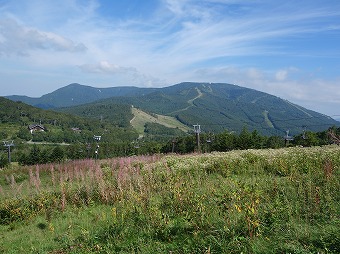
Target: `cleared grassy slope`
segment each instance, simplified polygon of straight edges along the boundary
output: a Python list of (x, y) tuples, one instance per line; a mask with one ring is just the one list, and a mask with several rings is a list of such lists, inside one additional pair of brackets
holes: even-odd
[(169, 128), (177, 128), (183, 131), (184, 132), (186, 132), (191, 129), (187, 126), (181, 123), (175, 118), (170, 116), (166, 116), (158, 114), (149, 114), (141, 110), (134, 107), (132, 107), (132, 112), (134, 116), (132, 120), (130, 122), (134, 129), (138, 132), (140, 136), (144, 136), (144, 125), (149, 122), (152, 123), (157, 123)]

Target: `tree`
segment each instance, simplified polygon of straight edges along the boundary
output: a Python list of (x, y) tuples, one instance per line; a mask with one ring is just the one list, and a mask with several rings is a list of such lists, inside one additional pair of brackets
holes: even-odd
[(28, 158), (29, 156), (24, 153), (22, 153), (22, 152), (18, 154), (18, 160), (17, 158), (19, 165), (28, 165)]
[(17, 137), (19, 137), (21, 139), (28, 141), (32, 139), (32, 136), (29, 131), (26, 127), (20, 127), (19, 131), (17, 133)]
[(252, 144), (253, 142), (253, 147), (250, 148), (260, 149), (264, 147), (264, 142), (265, 138), (259, 134), (257, 130), (254, 130), (251, 134)]
[(1, 152), (0, 155), (0, 168), (4, 168), (5, 167), (9, 164), (8, 157), (6, 154)]
[(26, 164), (31, 165), (39, 164), (41, 159), (41, 153), (40, 148), (36, 145), (34, 144), (27, 159), (28, 159), (28, 160)]
[(279, 148), (284, 147), (284, 139), (282, 137), (276, 136), (272, 136), (268, 138), (266, 143), (266, 147), (269, 148)]
[(212, 146), (212, 150), (217, 151), (227, 151), (231, 150), (235, 148), (236, 135), (233, 132), (225, 131), (217, 135), (216, 136), (213, 142)]
[(60, 162), (64, 160), (65, 155), (64, 151), (60, 146), (56, 146), (52, 151), (51, 155), (50, 156), (50, 161), (53, 162)]
[(49, 154), (49, 150), (45, 148), (46, 149), (42, 149), (39, 156), (39, 163), (44, 164), (48, 163), (49, 162), (50, 162)]
[(5, 131), (1, 130), (0, 133), (0, 139), (6, 139), (8, 135)]
[(84, 159), (86, 157), (87, 151), (87, 146), (83, 144), (79, 143), (75, 144), (73, 144), (68, 146), (66, 150), (66, 154), (67, 158), (72, 159)]
[(253, 142), (252, 137), (248, 130), (244, 127), (239, 135), (237, 139), (237, 148), (242, 149), (248, 149), (253, 147)]
[(42, 132), (38, 131), (36, 132), (34, 132), (32, 136), (32, 141), (37, 142), (41, 142), (45, 141), (46, 133), (41, 131)]

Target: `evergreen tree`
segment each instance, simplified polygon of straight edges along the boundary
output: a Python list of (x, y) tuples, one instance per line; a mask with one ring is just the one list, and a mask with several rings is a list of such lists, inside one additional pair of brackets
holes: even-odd
[(27, 127), (21, 127), (17, 133), (17, 137), (24, 140), (28, 141), (32, 139), (32, 134), (30, 134), (29, 129), (28, 131)]
[(27, 159), (27, 161), (26, 165), (32, 165), (39, 164), (41, 159), (41, 153), (40, 148), (36, 145), (34, 144)]
[(60, 146), (56, 146), (52, 151), (51, 155), (50, 156), (50, 161), (53, 162), (60, 162), (64, 160), (65, 155), (64, 151)]
[(248, 149), (253, 147), (253, 142), (252, 137), (248, 130), (244, 127), (239, 135), (237, 139), (237, 148), (242, 149)]
[(4, 168), (5, 167), (9, 164), (8, 157), (6, 154), (1, 152), (0, 155), (0, 168)]

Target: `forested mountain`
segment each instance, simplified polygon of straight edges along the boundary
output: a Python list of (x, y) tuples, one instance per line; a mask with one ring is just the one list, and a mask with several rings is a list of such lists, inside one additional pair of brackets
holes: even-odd
[[(275, 148), (291, 145), (323, 145), (334, 141), (329, 138), (329, 130), (325, 127), (322, 132), (314, 133), (305, 127), (303, 133), (298, 133), (291, 142), (285, 142), (283, 134), (274, 136), (262, 136), (257, 128), (251, 129), (245, 124), (239, 132), (227, 128), (223, 131), (215, 131), (207, 128), (222, 127), (219, 123), (215, 124), (196, 122), (201, 125), (200, 146), (196, 144), (196, 140), (190, 124), (186, 126), (180, 122), (209, 119), (214, 120), (216, 105), (225, 105), (220, 97), (227, 94), (215, 95), (213, 88), (206, 84), (186, 84), (182, 90), (181, 85), (172, 87), (163, 93), (157, 92), (142, 96), (133, 97), (117, 97), (97, 102), (73, 107), (60, 109), (70, 113), (63, 113), (41, 109), (28, 105), (22, 102), (16, 102), (0, 97), (0, 137), (2, 141), (14, 142), (15, 146), (12, 151), (12, 160), (24, 165), (29, 165), (59, 161), (66, 159), (107, 158), (118, 156), (129, 156), (139, 154), (165, 153), (169, 152), (186, 153), (200, 150), (205, 152), (268, 147)], [(286, 102), (286, 108), (282, 108), (281, 114), (285, 111), (294, 112), (291, 107), (299, 109), (303, 114), (297, 115), (289, 120), (287, 124), (305, 120), (330, 120), (329, 124), (335, 121), (322, 115), (299, 107)], [(237, 93), (229, 93), (230, 97), (236, 97), (239, 105), (247, 104), (241, 100), (247, 95), (241, 92), (250, 92), (247, 96), (251, 97), (251, 91), (242, 89)], [(0, 153), (0, 167), (6, 166), (9, 162), (5, 147)], [(262, 116), (273, 124), (273, 118), (268, 116), (269, 112)], [(332, 128), (334, 135), (339, 135), (339, 128)], [(242, 114), (233, 112), (241, 117), (235, 119), (242, 122)], [(314, 127), (326, 126), (324, 124), (314, 124)], [(274, 125), (269, 129), (279, 132)], [(256, 104), (259, 99), (254, 98), (252, 103)], [(100, 142), (95, 137), (101, 136)], [(196, 108), (199, 114), (194, 115)], [(261, 108), (256, 105), (254, 109)], [(233, 117), (229, 117), (230, 123)]]
[(225, 130), (240, 132), (244, 127), (251, 131), (256, 130), (265, 135), (276, 135), (283, 136), (288, 129), (292, 135), (300, 133), (304, 130), (318, 131), (326, 129), (330, 126), (340, 124), (331, 118), (322, 114), (309, 110), (285, 100), (279, 98), (265, 93), (250, 89), (228, 84), (194, 83), (182, 83), (176, 85), (164, 88), (139, 96), (128, 96), (112, 97), (100, 102), (107, 105), (122, 104), (129, 104), (148, 112), (175, 117), (179, 121), (184, 124), (191, 127), (195, 124), (200, 124), (203, 132), (219, 132)]
[(137, 96), (153, 92), (153, 91), (157, 89), (151, 88), (141, 88), (129, 86), (123, 87), (101, 88), (95, 88), (90, 86), (86, 86), (75, 83), (69, 85), (56, 90), (56, 91), (49, 93), (38, 98), (33, 98), (25, 96), (13, 95), (4, 97), (14, 101), (21, 101), (30, 105), (41, 108), (46, 109), (53, 108), (74, 106), (87, 103), (93, 102), (102, 99), (119, 96)]
[[(220, 132), (224, 130), (239, 132), (245, 127), (250, 131), (256, 130), (262, 134), (283, 136), (288, 129), (292, 135), (297, 134), (304, 130), (317, 131), (324, 130), (333, 125), (340, 125), (337, 121), (327, 116), (304, 108), (288, 101), (266, 93), (230, 84), (214, 83), (197, 83), (187, 82), (163, 88), (147, 88), (121, 87), (100, 89), (74, 84), (67, 86), (40, 98), (55, 98), (48, 101), (35, 100), (35, 104), (51, 105), (51, 107), (56, 107), (74, 105), (101, 99), (93, 103), (66, 109), (70, 113), (97, 118), (102, 116), (106, 119), (110, 119), (113, 123), (121, 125), (133, 117), (127, 108), (133, 106), (149, 113), (174, 117), (180, 122), (191, 128), (193, 124), (200, 124), (203, 132)], [(119, 119), (123, 119), (120, 124)]]

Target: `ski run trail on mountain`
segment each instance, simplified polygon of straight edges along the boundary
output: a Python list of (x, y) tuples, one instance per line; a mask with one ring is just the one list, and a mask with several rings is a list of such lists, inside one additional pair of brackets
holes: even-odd
[(191, 99), (186, 102), (190, 105), (185, 108), (174, 111), (169, 114), (171, 114), (180, 112), (188, 110), (189, 108), (194, 106), (194, 103), (193, 102), (197, 99), (203, 96), (203, 94), (199, 89), (198, 87), (195, 87), (196, 92), (197, 90), (198, 95), (192, 99)]

